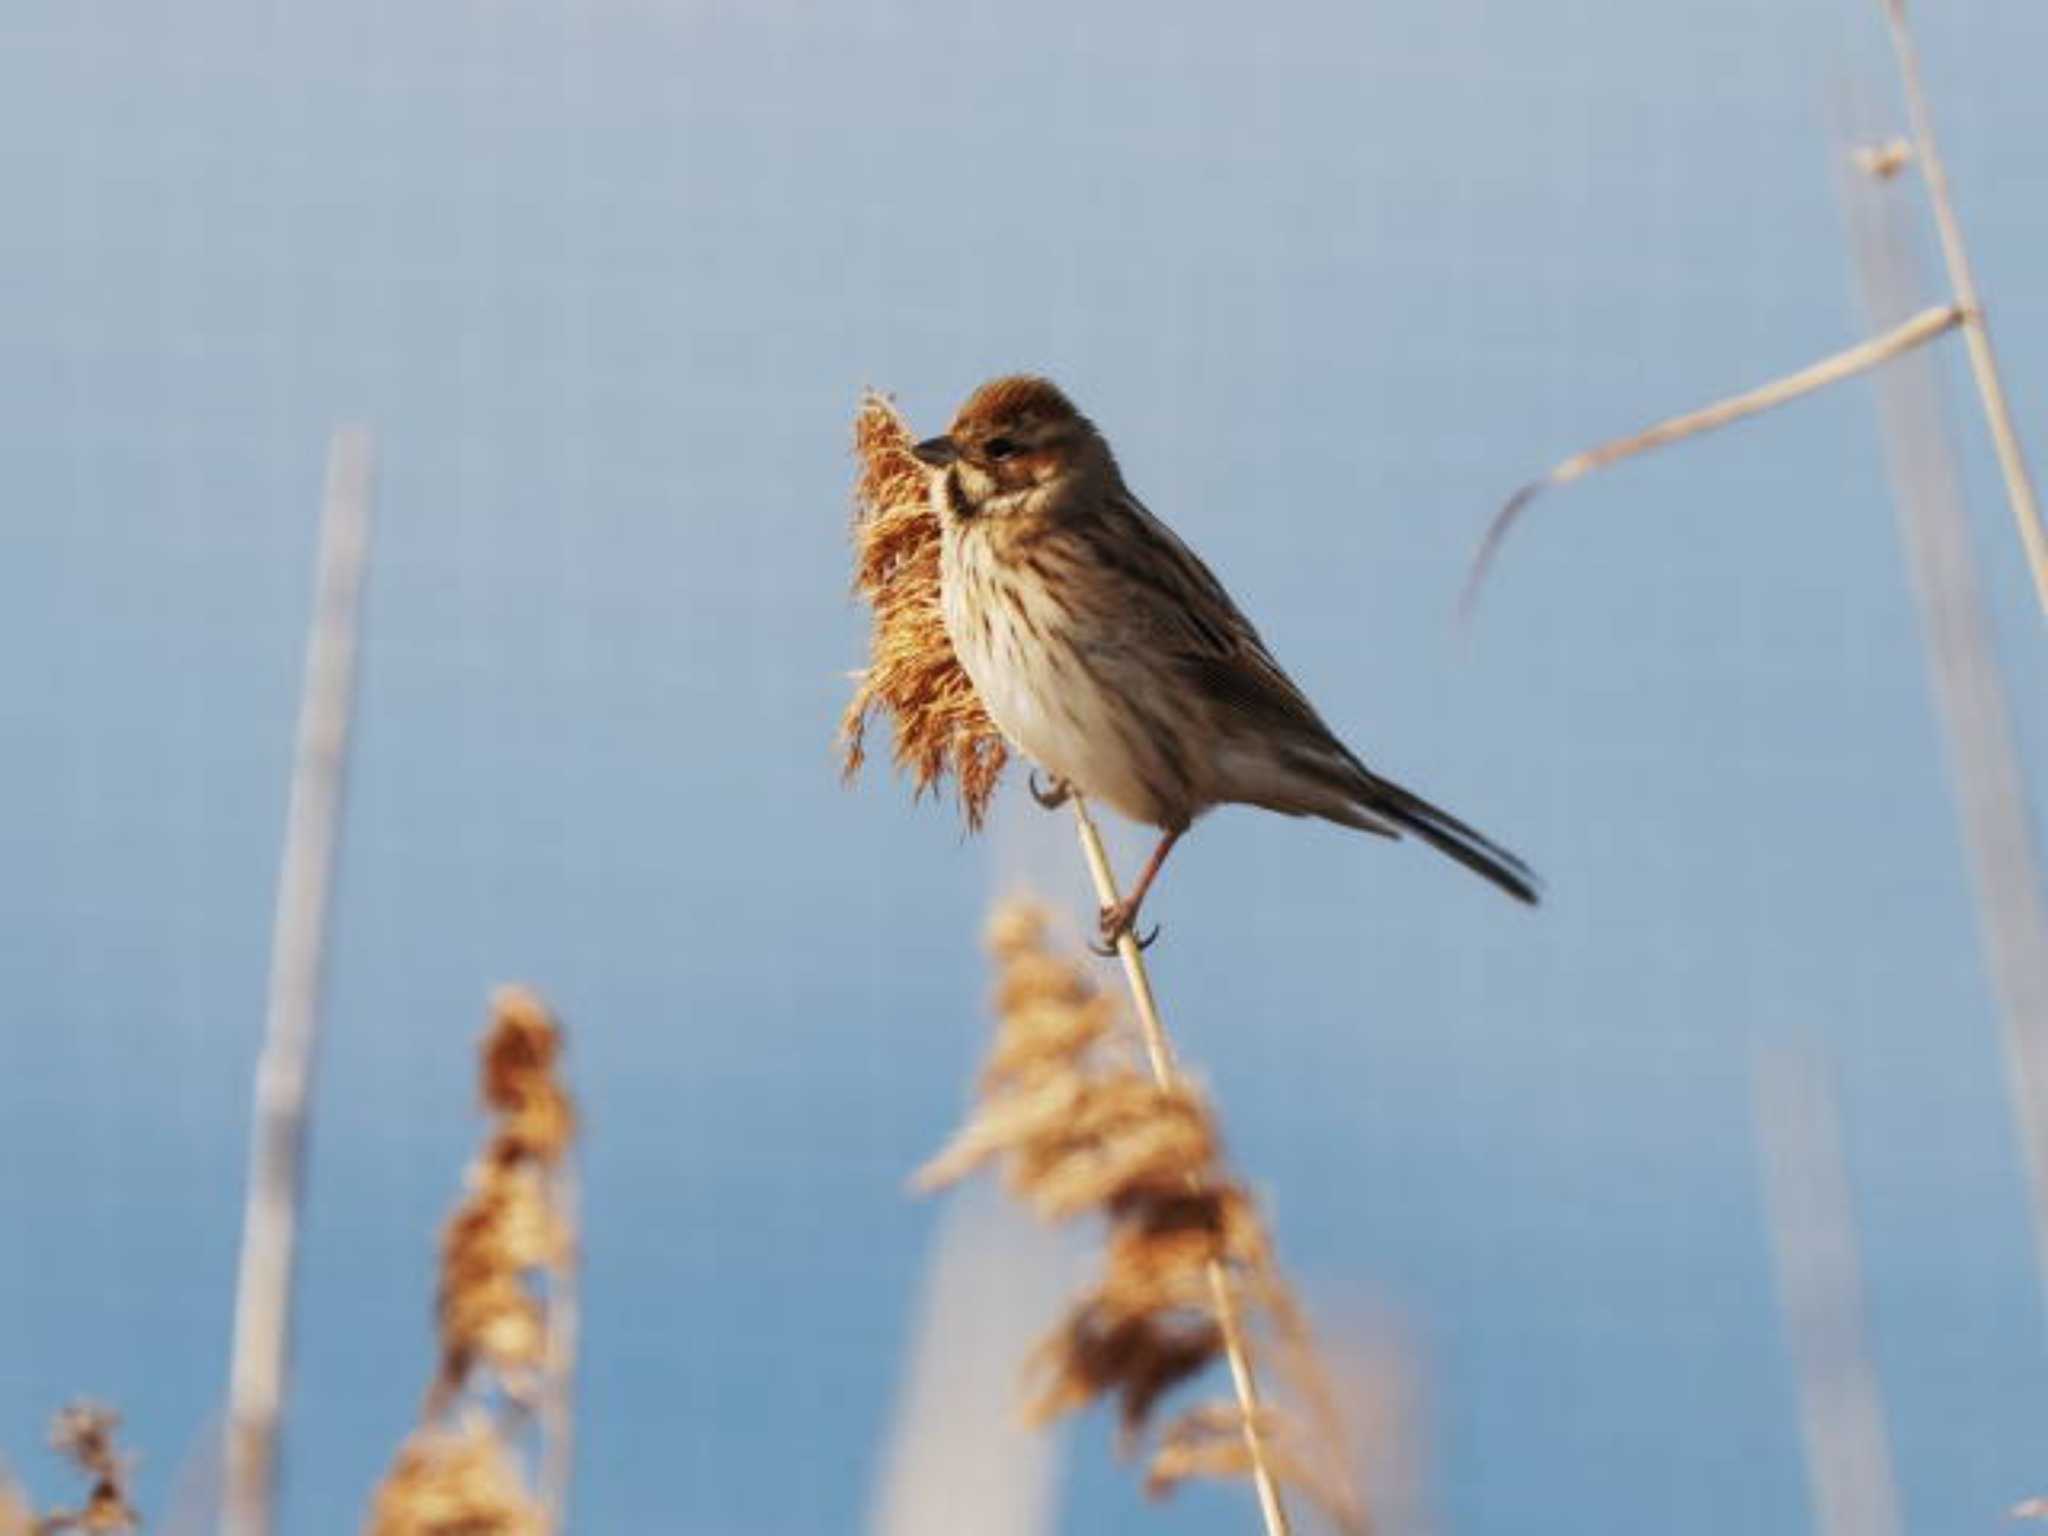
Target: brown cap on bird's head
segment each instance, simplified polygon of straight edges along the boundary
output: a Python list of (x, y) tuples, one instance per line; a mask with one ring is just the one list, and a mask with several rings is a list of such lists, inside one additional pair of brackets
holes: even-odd
[(992, 380), (978, 387), (956, 413), (951, 430), (955, 436), (972, 429), (1014, 424), (1026, 420), (1051, 422), (1078, 420), (1079, 413), (1061, 390), (1046, 378), (1029, 375), (1011, 375)]
[(984, 445), (994, 446), (996, 459), (1004, 458), (1012, 447), (1023, 449), (1042, 446), (1073, 448), (1095, 435), (1092, 427), (1057, 386), (1041, 376), (1015, 375), (994, 379), (978, 387), (959, 409), (947, 434), (918, 444), (913, 451), (920, 460), (939, 468), (961, 456), (979, 460)]

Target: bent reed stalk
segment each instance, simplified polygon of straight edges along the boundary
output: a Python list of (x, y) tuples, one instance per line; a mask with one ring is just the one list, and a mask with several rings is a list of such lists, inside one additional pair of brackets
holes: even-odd
[(1866, 174), (1888, 180), (1916, 162), (1925, 181), (1952, 293), (1950, 301), (1930, 306), (1893, 329), (1766, 384), (1567, 458), (1541, 477), (1518, 488), (1490, 522), (1473, 557), (1458, 610), (1461, 621), (1468, 618), (1504, 538), (1535, 494), (1646, 451), (1669, 445), (1765, 411), (1871, 369), (1957, 329), (1962, 329), (1977, 390), (2040, 609), (2048, 616), (2048, 533), (1994, 352), (1983, 305), (1933, 131), (1930, 108), (1903, 0), (1881, 0), (1900, 72), (1912, 138), (1856, 152), (1854, 158)]

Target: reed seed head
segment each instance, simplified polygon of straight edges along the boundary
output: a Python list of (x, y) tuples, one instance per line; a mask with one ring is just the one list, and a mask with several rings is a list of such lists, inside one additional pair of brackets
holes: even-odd
[[(934, 1190), (996, 1163), (1010, 1192), (1050, 1223), (1096, 1212), (1108, 1229), (1101, 1270), (1027, 1360), (1027, 1421), (1041, 1425), (1100, 1401), (1115, 1402), (1123, 1450), (1136, 1451), (1166, 1396), (1210, 1368), (1226, 1351), (1223, 1305), (1251, 1332), (1302, 1413), (1262, 1406), (1256, 1426), (1273, 1471), (1312, 1498), (1346, 1531), (1364, 1529), (1341, 1457), (1342, 1435), (1303, 1314), (1277, 1269), (1256, 1202), (1224, 1167), (1218, 1123), (1205, 1096), (1181, 1080), (1162, 1086), (1140, 1064), (1143, 1056), (1113, 1000), (1102, 994), (1078, 962), (1053, 950), (1042, 909), (1012, 902), (997, 911), (987, 938), (998, 968), (994, 999), (997, 1027), (971, 1116), (952, 1141), (915, 1176), (917, 1188)], [(1148, 1459), (1148, 1489), (1159, 1495), (1193, 1477), (1248, 1477), (1253, 1472), (1242, 1410), (1234, 1400), (1200, 1404), (1160, 1430)]]
[(549, 1536), (561, 1500), (534, 1496), (511, 1447), (538, 1412), (543, 1436), (566, 1432), (570, 1361), (562, 1308), (570, 1305), (576, 1257), (570, 1158), (577, 1122), (573, 1102), (560, 1077), (562, 1033), (543, 1001), (525, 988), (507, 987), (493, 994), (491, 1022), (479, 1048), (479, 1088), (492, 1125), (465, 1178), (466, 1192), (442, 1231), (437, 1299), (438, 1363), (418, 1428), (401, 1446), (374, 1496), (366, 1536)]
[(542, 1001), (524, 989), (507, 987), (494, 994), (492, 1023), (480, 1047), (481, 1098), (496, 1118), (482, 1151), (468, 1173), (468, 1193), (449, 1219), (442, 1236), (438, 1315), (442, 1357), (437, 1393), (448, 1399), (462, 1390), (476, 1364), (486, 1365), (513, 1395), (523, 1397), (543, 1362), (546, 1344), (545, 1314), (537, 1277), (568, 1259), (575, 1243), (553, 1200), (554, 1178), (574, 1134), (573, 1102), (556, 1075), (561, 1046), (560, 1031)]
[(140, 1517), (128, 1497), (130, 1463), (117, 1444), (120, 1416), (111, 1409), (82, 1400), (66, 1406), (53, 1420), (49, 1436), (50, 1447), (83, 1473), (89, 1485), (85, 1503), (74, 1509), (59, 1508), (37, 1517), (24, 1492), (0, 1472), (0, 1536), (56, 1536), (60, 1533), (87, 1533), (91, 1536), (115, 1536), (140, 1530)]
[(546, 1522), (495, 1427), (482, 1415), (472, 1415), (455, 1428), (422, 1428), (404, 1443), (376, 1494), (365, 1536), (547, 1536)]
[(892, 759), (920, 796), (952, 777), (969, 829), (979, 829), (1007, 761), (1007, 748), (957, 658), (944, 624), (940, 592), (940, 528), (930, 502), (928, 471), (912, 455), (913, 435), (889, 398), (872, 391), (864, 397), (855, 424), (854, 445), (860, 468), (855, 490), (855, 591), (871, 608), (870, 656), (842, 718), (839, 734), (845, 776), (852, 777), (864, 763), (866, 728), (877, 713), (888, 718), (893, 736)]

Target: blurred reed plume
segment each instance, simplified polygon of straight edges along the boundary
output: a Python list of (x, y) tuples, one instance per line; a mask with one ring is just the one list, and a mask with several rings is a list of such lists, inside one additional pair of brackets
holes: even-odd
[[(481, 1046), (480, 1095), (494, 1119), (483, 1149), (468, 1171), (466, 1193), (442, 1233), (437, 1309), (439, 1360), (416, 1431), (404, 1442), (375, 1496), (367, 1530), (373, 1536), (543, 1536), (565, 1528), (576, 1307), (577, 1234), (571, 1154), (576, 1125), (573, 1104), (558, 1074), (562, 1035), (545, 1005), (530, 992), (508, 986), (493, 996), (493, 1019)], [(539, 1477), (530, 1485), (515, 1448), (534, 1440)]]
[(21, 1491), (0, 1474), (0, 1536), (55, 1536), (59, 1533), (125, 1533), (140, 1530), (140, 1519), (127, 1493), (128, 1461), (116, 1443), (120, 1415), (107, 1408), (84, 1401), (68, 1405), (55, 1417), (50, 1433), (50, 1447), (75, 1465), (90, 1483), (85, 1502), (76, 1509), (58, 1509), (37, 1517)]
[(892, 758), (898, 770), (909, 773), (919, 796), (951, 774), (969, 827), (979, 829), (1008, 758), (1007, 748), (955, 655), (943, 622), (940, 604), (940, 529), (928, 497), (926, 470), (911, 456), (912, 435), (890, 399), (871, 390), (863, 399), (855, 424), (854, 447), (861, 467), (855, 490), (855, 590), (871, 608), (870, 660), (841, 719), (840, 734), (844, 772), (850, 778), (865, 761), (865, 731), (875, 713), (887, 715), (893, 734)]
[(377, 1536), (546, 1536), (551, 1529), (498, 1428), (482, 1415), (469, 1415), (459, 1426), (422, 1429), (406, 1440), (376, 1494), (368, 1529)]
[[(1178, 1075), (1162, 1080), (1146, 1067), (1141, 1040), (1079, 965), (1049, 947), (1045, 912), (1025, 902), (999, 908), (988, 935), (999, 973), (994, 1002), (999, 1027), (979, 1081), (977, 1109), (955, 1139), (915, 1176), (924, 1191), (949, 1185), (993, 1160), (1010, 1192), (1048, 1223), (1099, 1211), (1109, 1227), (1102, 1271), (1033, 1353), (1027, 1419), (1041, 1425), (1100, 1400), (1116, 1400), (1125, 1452), (1140, 1446), (1164, 1396), (1221, 1359), (1230, 1362), (1236, 1396), (1186, 1409), (1160, 1429), (1147, 1457), (1147, 1487), (1157, 1495), (1193, 1478), (1242, 1478), (1297, 1486), (1347, 1532), (1365, 1527), (1345, 1469), (1335, 1406), (1299, 1306), (1280, 1275), (1255, 1201), (1224, 1168), (1216, 1119), (1204, 1096)], [(1255, 1356), (1269, 1358), (1290, 1399), (1290, 1412), (1259, 1402), (1250, 1377)], [(1287, 1529), (1276, 1498), (1268, 1512), (1269, 1527)]]

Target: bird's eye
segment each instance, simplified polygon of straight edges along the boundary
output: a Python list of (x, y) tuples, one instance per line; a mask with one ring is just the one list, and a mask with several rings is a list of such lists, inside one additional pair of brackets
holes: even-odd
[(1019, 451), (1019, 445), (1014, 439), (1004, 436), (998, 436), (989, 440), (985, 445), (985, 453), (992, 460), (1001, 460), (1012, 456)]

